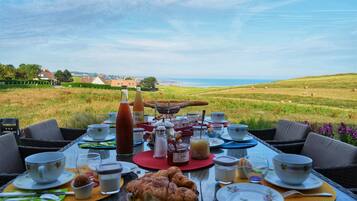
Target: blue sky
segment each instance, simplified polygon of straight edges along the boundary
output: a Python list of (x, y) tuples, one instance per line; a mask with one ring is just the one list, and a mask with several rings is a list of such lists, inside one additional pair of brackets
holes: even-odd
[(145, 76), (152, 75), (160, 77), (199, 77), (260, 78), (277, 79), (304, 76), (348, 72), (357, 72), (357, 0), (349, 0), (213, 0), (106, 0), (0, 0), (0, 63), (9, 63), (17, 65), (21, 63), (38, 63), (52, 70), (67, 68), (71, 70), (112, 74)]

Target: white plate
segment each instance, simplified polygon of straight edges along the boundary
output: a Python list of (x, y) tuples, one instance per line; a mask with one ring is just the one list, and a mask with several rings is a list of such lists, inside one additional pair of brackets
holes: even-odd
[(211, 148), (219, 146), (225, 143), (224, 142), (222, 139), (216, 138), (209, 138), (209, 145)]
[(218, 201), (284, 201), (284, 199), (280, 193), (273, 189), (269, 187), (257, 184), (245, 183), (236, 183), (234, 184), (228, 185), (222, 188), (217, 191), (216, 197)]
[(82, 139), (83, 141), (92, 142), (99, 142), (110, 141), (115, 139), (115, 135), (110, 134), (108, 135), (107, 135), (105, 139), (101, 140), (96, 140), (87, 135), (85, 135)]
[(230, 135), (226, 132), (225, 132), (221, 135), (221, 139), (222, 138), (226, 140), (239, 142), (243, 142), (248, 141), (253, 139), (253, 137), (249, 135), (247, 135), (241, 140), (233, 140)]
[(322, 186), (323, 185), (323, 181), (315, 175), (311, 174), (310, 175), (302, 184), (298, 185), (290, 185), (283, 182), (280, 179), (275, 173), (274, 171), (269, 171), (265, 178), (266, 181), (277, 186), (288, 189), (301, 190), (309, 190), (318, 188)]
[(136, 164), (128, 162), (122, 161), (117, 161), (122, 165), (123, 171), (122, 169), (122, 174), (127, 174), (134, 171), (134, 170), (138, 168), (138, 166)]
[(60, 186), (69, 182), (74, 178), (75, 174), (71, 172), (65, 171), (64, 171), (60, 177), (55, 182), (44, 184), (39, 184), (32, 180), (32, 179), (28, 173), (27, 172), (19, 176), (14, 180), (13, 185), (17, 188), (27, 190), (42, 190), (56, 187)]

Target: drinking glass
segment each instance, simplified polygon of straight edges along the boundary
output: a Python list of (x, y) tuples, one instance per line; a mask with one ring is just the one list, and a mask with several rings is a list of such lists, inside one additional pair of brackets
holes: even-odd
[(267, 173), (268, 172), (269, 164), (268, 160), (266, 158), (257, 156), (248, 156), (247, 159), (248, 162), (243, 166), (243, 170), (246, 175), (248, 178), (249, 182), (254, 183), (259, 183), (263, 180)]
[(219, 124), (215, 123), (216, 124), (211, 124), (211, 128), (212, 128), (213, 135), (209, 136), (212, 137), (218, 137), (222, 135), (224, 127), (223, 124)]
[(101, 163), (101, 159), (100, 154), (96, 153), (88, 153), (86, 154), (79, 154), (77, 158), (76, 164), (77, 172), (80, 174), (82, 174), (90, 176), (94, 176), (95, 172), (97, 168)]

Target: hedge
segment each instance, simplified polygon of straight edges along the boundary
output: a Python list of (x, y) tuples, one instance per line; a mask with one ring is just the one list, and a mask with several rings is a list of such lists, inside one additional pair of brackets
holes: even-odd
[[(83, 83), (75, 82), (71, 82), (73, 83), (62, 83), (60, 84), (64, 87), (69, 87), (84, 88), (88, 88), (103, 89), (120, 90), (123, 88), (121, 87), (117, 87), (109, 85), (101, 84)], [(150, 91), (150, 89), (143, 88), (140, 90), (145, 91)], [(135, 88), (128, 88), (128, 90), (135, 91)]]
[(51, 81), (47, 80), (0, 80), (0, 89), (15, 88), (47, 88), (52, 86), (52, 85)]

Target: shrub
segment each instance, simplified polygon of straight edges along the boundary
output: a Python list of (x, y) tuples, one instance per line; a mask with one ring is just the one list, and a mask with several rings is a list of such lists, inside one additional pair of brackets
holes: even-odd
[(72, 116), (66, 123), (66, 127), (71, 128), (75, 128), (86, 129), (88, 125), (92, 124), (96, 124), (101, 123), (105, 120), (105, 117), (100, 115), (97, 115), (93, 113), (89, 112), (81, 112), (83, 113), (78, 113)]
[(266, 120), (261, 117), (259, 119), (252, 117), (254, 118), (251, 118), (240, 121), (241, 124), (245, 124), (249, 126), (249, 129), (262, 129), (273, 128), (274, 126), (274, 122)]

